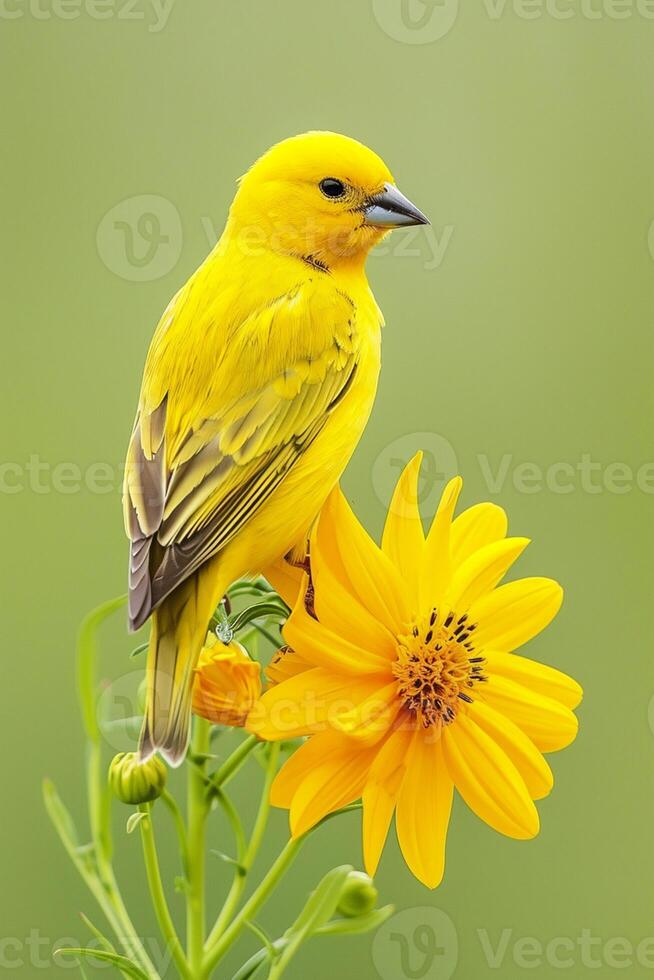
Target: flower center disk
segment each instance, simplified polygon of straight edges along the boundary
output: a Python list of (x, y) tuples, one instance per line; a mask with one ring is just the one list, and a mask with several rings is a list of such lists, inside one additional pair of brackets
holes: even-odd
[(478, 683), (486, 680), (483, 670), (486, 659), (476, 655), (471, 637), (476, 625), (469, 623), (467, 615), (457, 616), (455, 612), (445, 611), (441, 615), (435, 608), (429, 616), (415, 623), (408, 635), (398, 637), (397, 658), (393, 666), (393, 672), (398, 682), (398, 694), (405, 708), (426, 728), (435, 725), (450, 724), (455, 718), (463, 702), (472, 703), (471, 689)]

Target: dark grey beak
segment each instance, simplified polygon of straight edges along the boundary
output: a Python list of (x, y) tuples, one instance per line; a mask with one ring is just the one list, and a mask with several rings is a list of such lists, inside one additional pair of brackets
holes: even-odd
[(388, 183), (384, 185), (384, 190), (370, 199), (364, 210), (365, 224), (388, 229), (404, 226), (430, 224), (429, 219), (393, 185)]

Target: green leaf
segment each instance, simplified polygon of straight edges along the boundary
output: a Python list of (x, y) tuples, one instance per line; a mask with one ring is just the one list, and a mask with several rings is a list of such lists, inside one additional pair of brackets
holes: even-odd
[(224, 853), (214, 849), (210, 849), (210, 853), (225, 863), (229, 864), (231, 866), (235, 867), (240, 875), (244, 875), (247, 871), (240, 862), (234, 858)]
[(230, 623), (232, 630), (236, 634), (248, 624), (257, 619), (274, 617), (279, 620), (285, 620), (288, 616), (288, 609), (278, 596), (267, 598), (248, 606), (234, 617)]
[(287, 943), (281, 954), (273, 964), (269, 974), (269, 980), (279, 980), (289, 963), (302, 944), (308, 939), (322, 926), (327, 923), (335, 911), (348, 876), (353, 869), (351, 865), (344, 865), (333, 869), (327, 873), (309, 897), (302, 912), (283, 936)]
[(261, 576), (255, 579), (241, 579), (236, 581), (228, 590), (228, 597), (232, 599), (242, 595), (257, 596), (266, 595), (277, 595), (272, 587), (264, 577)]
[(127, 596), (122, 596), (108, 601), (97, 607), (87, 615), (83, 621), (79, 631), (77, 648), (78, 654), (78, 691), (80, 699), (85, 729), (88, 737), (94, 742), (100, 742), (101, 735), (96, 716), (96, 691), (95, 670), (97, 649), (96, 634), (98, 628), (104, 620), (125, 604)]
[(93, 843), (79, 844), (78, 835), (70, 813), (59, 796), (54, 785), (50, 779), (44, 779), (43, 784), (43, 798), (46, 811), (68, 855), (79, 870), (97, 880), (98, 880), (95, 848)]
[(110, 941), (91, 921), (84, 913), (80, 913), (80, 917), (87, 927), (98, 940), (104, 949), (115, 954), (116, 950)]
[(114, 965), (126, 975), (134, 980), (149, 980), (148, 975), (138, 966), (126, 957), (106, 950), (78, 948), (71, 947), (69, 948), (62, 948), (55, 951), (55, 955), (70, 956), (79, 956), (89, 960), (99, 960), (112, 963)]
[(395, 909), (394, 905), (388, 905), (361, 916), (335, 919), (328, 922), (316, 929), (314, 935), (354, 935), (367, 933), (376, 929), (394, 913)]
[(133, 833), (143, 819), (148, 818), (148, 814), (142, 811), (138, 811), (131, 814), (126, 823), (126, 830), (127, 834)]
[[(271, 959), (268, 949), (264, 947), (258, 951), (244, 963), (232, 978), (232, 980), (255, 980), (256, 977), (263, 976), (264, 969)], [(278, 956), (288, 942), (283, 939), (278, 939), (272, 944), (275, 956)]]
[(289, 937), (302, 936), (302, 941), (330, 919), (336, 908), (348, 875), (354, 868), (350, 865), (344, 865), (333, 869), (325, 875), (317, 887), (310, 895), (303, 910), (285, 935)]
[(147, 650), (149, 646), (149, 642), (145, 642), (140, 644), (136, 647), (130, 652), (130, 658), (136, 658)]
[(67, 850), (79, 851), (78, 835), (72, 817), (57, 792), (53, 782), (48, 779), (44, 779), (42, 789), (45, 809)]
[(272, 941), (266, 933), (256, 922), (249, 920), (245, 920), (245, 925), (263, 944), (271, 958), (275, 956), (275, 949)]

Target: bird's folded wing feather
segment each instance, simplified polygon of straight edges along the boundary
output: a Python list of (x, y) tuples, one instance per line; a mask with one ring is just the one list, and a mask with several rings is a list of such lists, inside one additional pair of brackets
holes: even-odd
[(138, 628), (158, 603), (210, 558), (223, 549), (270, 496), (311, 443), (351, 384), (357, 365), (356, 310), (350, 298), (311, 279), (226, 327), (200, 314), (188, 295), (180, 294), (164, 316), (148, 356), (140, 402), (128, 452), (124, 492), (125, 521), (131, 544), (130, 577), (130, 620)]

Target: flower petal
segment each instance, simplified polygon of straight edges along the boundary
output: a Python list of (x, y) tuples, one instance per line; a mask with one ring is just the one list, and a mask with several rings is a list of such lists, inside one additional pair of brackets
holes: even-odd
[(293, 798), (302, 781), (323, 761), (329, 757), (331, 753), (342, 750), (344, 736), (330, 731), (312, 736), (293, 752), (276, 775), (271, 788), (270, 801), (273, 806), (289, 809)]
[(333, 734), (333, 741), (322, 743), (326, 754), (303, 779), (293, 797), (290, 810), (291, 833), (295, 838), (306, 832), (328, 814), (359, 799), (362, 793), (367, 775), (376, 753), (376, 748), (363, 748), (360, 743), (345, 736)]
[(380, 688), (354, 708), (329, 719), (334, 728), (368, 745), (375, 744), (384, 737), (395, 720), (401, 708), (401, 703), (397, 696), (397, 680), (393, 681), (387, 685)]
[[(297, 605), (282, 630), (285, 641), (306, 660), (315, 666), (358, 675), (371, 672), (390, 671), (390, 661), (394, 648), (389, 637), (385, 653), (378, 653), (369, 647), (365, 648), (358, 643), (359, 637), (355, 630), (357, 626), (352, 625), (352, 642), (336, 632), (333, 632), (323, 620), (319, 622), (307, 613), (302, 600)], [(342, 608), (343, 617), (348, 620), (355, 614), (351, 605)]]
[(513, 721), (534, 743), (541, 752), (557, 751), (569, 745), (574, 739), (578, 730), (578, 720), (571, 710), (561, 703), (534, 691), (507, 678), (491, 673), (479, 694), (485, 702)]
[(469, 610), (469, 619), (478, 624), (474, 639), (475, 647), (511, 651), (525, 643), (547, 626), (557, 613), (562, 603), (563, 591), (560, 585), (552, 579), (535, 577), (522, 579), (503, 585), (476, 601)]
[(529, 539), (520, 537), (504, 539), (488, 545), (476, 551), (459, 566), (454, 573), (446, 594), (447, 600), (451, 608), (456, 608), (458, 613), (465, 612), (477, 600), (494, 589), (505, 574), (529, 543)]
[(477, 700), (469, 708), (469, 714), (475, 723), (500, 746), (513, 763), (523, 779), (529, 793), (534, 800), (543, 798), (549, 794), (553, 785), (553, 777), (550, 767), (532, 741), (509, 719), (483, 702)]
[(400, 786), (404, 777), (409, 749), (413, 738), (413, 728), (404, 726), (391, 734), (384, 742), (373, 763), (362, 794), (363, 810), (363, 839), (364, 861), (367, 873), (372, 876), (375, 874), (387, 835)]
[[(349, 589), (375, 619), (393, 633), (406, 623), (410, 615), (405, 586), (400, 575), (389, 559), (370, 537), (354, 515), (342, 492), (334, 491), (329, 497), (322, 510), (312, 544), (311, 551), (312, 570), (315, 556), (329, 564), (331, 554), (336, 551), (349, 580)], [(317, 594), (320, 587), (319, 578), (321, 567), (317, 567), (315, 583)], [(322, 553), (325, 536), (330, 539), (328, 550)], [(337, 568), (332, 565), (332, 571), (337, 573)]]
[(475, 505), (467, 509), (454, 519), (451, 529), (450, 544), (451, 563), (454, 570), (476, 551), (505, 537), (507, 532), (508, 522), (506, 514), (502, 508), (490, 502)]
[(264, 569), (263, 575), (290, 608), (293, 608), (300, 594), (304, 595), (309, 582), (308, 576), (302, 567), (290, 563), (283, 558)]
[(457, 789), (470, 808), (483, 820), (499, 832), (516, 839), (527, 839), (535, 836), (539, 829), (539, 820), (537, 811), (518, 770), (498, 744), (467, 716), (460, 714), (452, 725), (444, 727), (442, 739), (446, 764)]
[(425, 537), (418, 506), (418, 487), (419, 475), (423, 454), (419, 451), (405, 468), (397, 483), (389, 508), (382, 539), (382, 549), (395, 567), (400, 573), (410, 595), (416, 594), (418, 583)]
[(247, 720), (247, 729), (262, 738), (270, 741), (286, 739), (325, 730), (330, 727), (330, 720), (355, 707), (379, 689), (379, 678), (371, 674), (358, 679), (349, 674), (338, 674), (318, 667), (298, 674), (267, 691), (253, 708)]
[(396, 824), (399, 843), (404, 857), (413, 874), (429, 888), (436, 888), (442, 880), (445, 862), (445, 844), (453, 797), (453, 783), (443, 758), (442, 739), (434, 740), (433, 735), (421, 728), (417, 728), (409, 752), (406, 767), (406, 773), (398, 795), (396, 817)]
[(283, 647), (276, 651), (265, 669), (265, 675), (270, 684), (278, 684), (311, 668), (316, 665), (303, 659), (296, 651), (292, 650), (288, 647)]
[(364, 649), (389, 659), (394, 656), (395, 646), (393, 635), (385, 626), (373, 617), (352, 592), (347, 590), (333, 574), (330, 568), (322, 563), (321, 556), (314, 551), (312, 562), (314, 588), (314, 603), (316, 614), (321, 624), (336, 634)]
[(520, 684), (540, 694), (560, 702), (570, 709), (576, 708), (583, 698), (583, 689), (573, 678), (558, 670), (520, 655), (495, 651), (484, 651), (490, 672)]
[(440, 503), (428, 534), (423, 552), (419, 591), (421, 608), (429, 609), (438, 604), (449, 582), (451, 573), (450, 558), (450, 533), (453, 514), (462, 486), (461, 477), (456, 477), (448, 483), (443, 492)]

